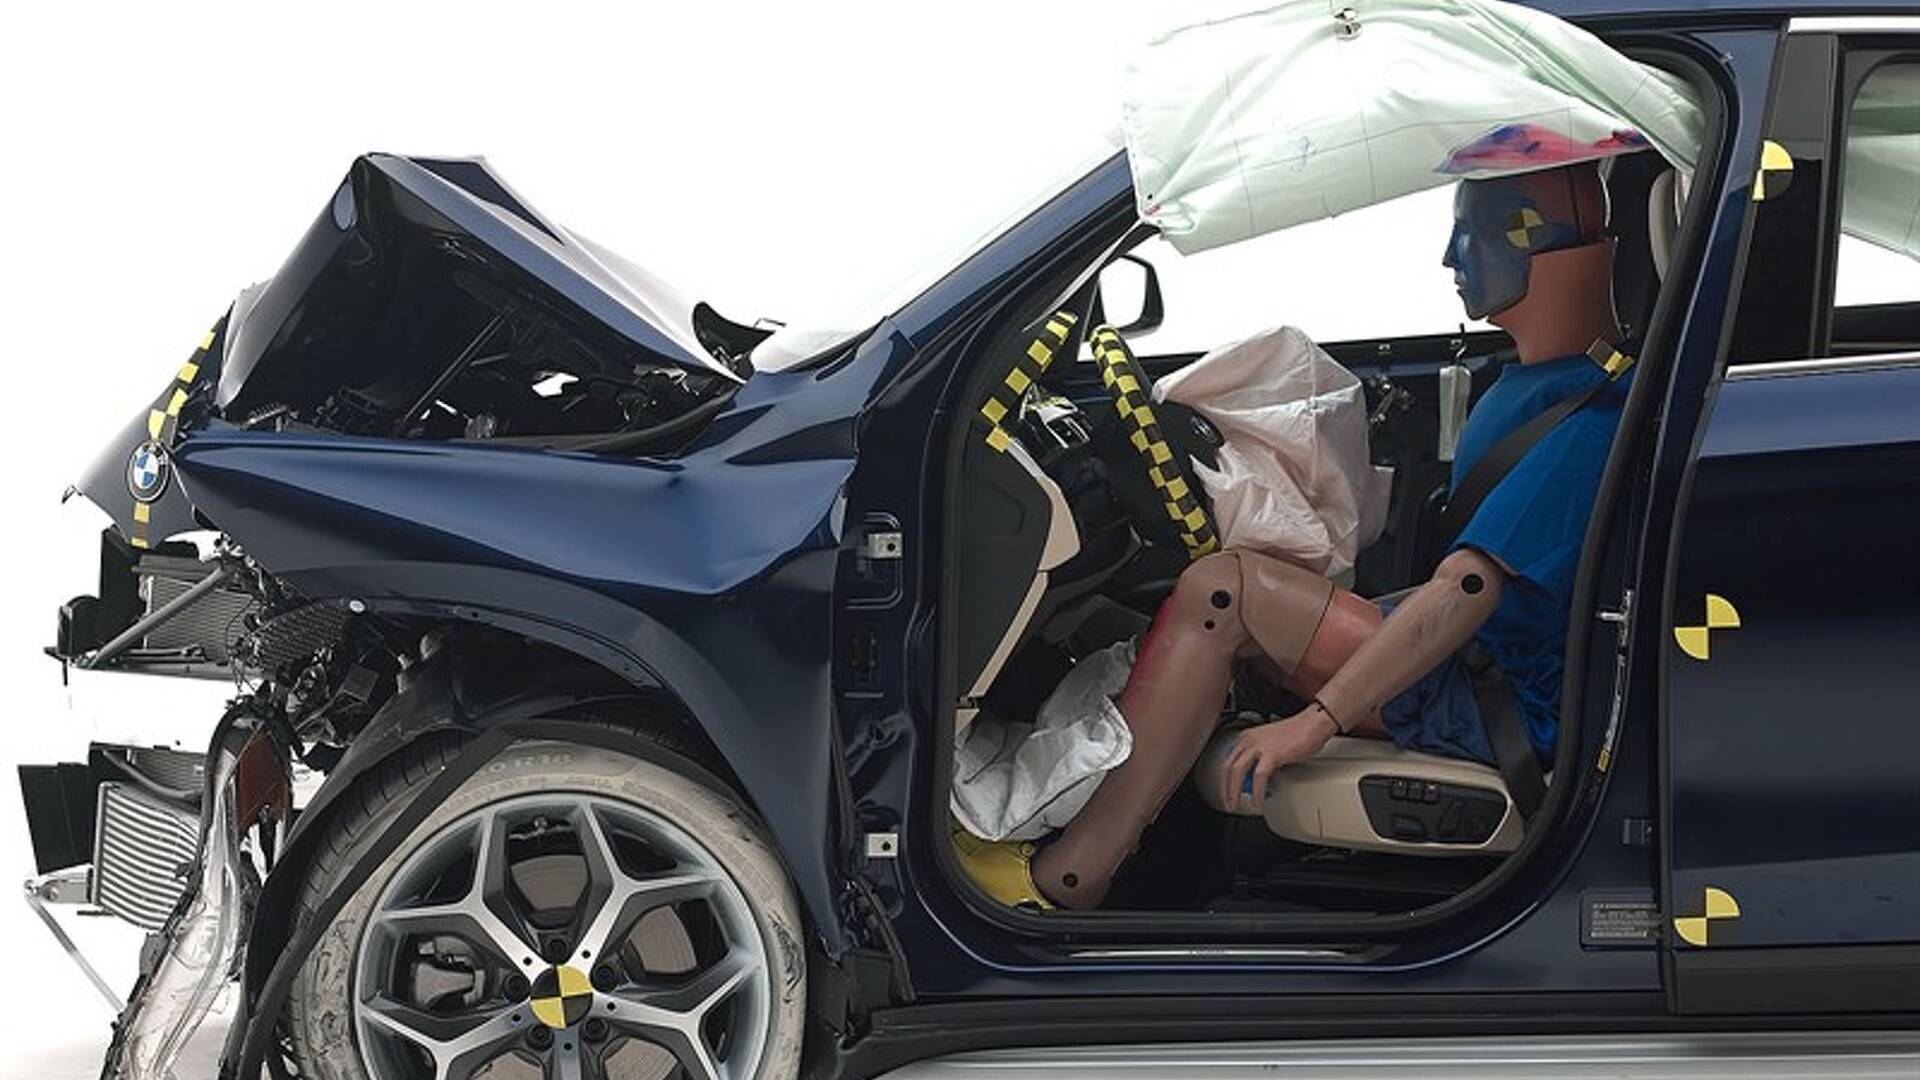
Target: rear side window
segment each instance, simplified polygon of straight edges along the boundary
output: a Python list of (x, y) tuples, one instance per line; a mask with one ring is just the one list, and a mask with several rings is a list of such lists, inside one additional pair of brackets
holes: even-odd
[(1848, 38), (1826, 33), (1789, 34), (1768, 112), (1744, 275), (1727, 361), (1733, 365), (1834, 356), (1874, 355), (1920, 350), (1920, 57), (1909, 47), (1889, 48), (1884, 38)]
[[(1886, 62), (1871, 70), (1860, 84), (1847, 111), (1842, 158), (1841, 222), (1844, 232), (1838, 247), (1833, 301), (1837, 308), (1892, 303), (1920, 303), (1920, 59)], [(1836, 340), (1844, 339), (1846, 314), (1836, 311)]]

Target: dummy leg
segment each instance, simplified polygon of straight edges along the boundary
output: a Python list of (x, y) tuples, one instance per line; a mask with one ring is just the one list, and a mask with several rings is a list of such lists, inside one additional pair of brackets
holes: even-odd
[(1197, 758), (1217, 724), (1236, 658), (1265, 654), (1285, 672), (1305, 671), (1302, 658), (1317, 655), (1314, 640), (1336, 592), (1332, 584), (1313, 572), (1258, 554), (1230, 551), (1209, 556), (1188, 567), (1156, 616), (1117, 704), (1133, 735), (1133, 751), (1125, 763), (1106, 775), (1090, 801), (1057, 840), (1033, 858), (1033, 881), (1050, 900), (1066, 908), (1090, 908), (1100, 905), (1118, 869)]
[[(1335, 588), (1308, 644), (1303, 649), (1297, 662), (1290, 666), (1282, 665), (1285, 675), (1281, 685), (1302, 700), (1313, 699), (1361, 645), (1375, 634), (1385, 619), (1377, 605), (1345, 589)], [(1290, 612), (1265, 610), (1280, 593), (1257, 586), (1251, 563), (1249, 569), (1246, 621), (1258, 636), (1263, 628), (1287, 625)], [(1365, 715), (1340, 718), (1348, 733), (1383, 737), (1387, 736), (1376, 712)], [(1267, 641), (1260, 640), (1264, 652), (1275, 655)], [(1286, 647), (1291, 642), (1283, 641), (1272, 643)]]

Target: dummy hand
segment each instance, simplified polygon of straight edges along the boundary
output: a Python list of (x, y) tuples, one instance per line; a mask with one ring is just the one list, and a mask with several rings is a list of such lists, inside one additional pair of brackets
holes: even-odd
[(1251, 774), (1253, 806), (1264, 806), (1270, 778), (1275, 770), (1311, 756), (1323, 748), (1336, 730), (1331, 717), (1317, 706), (1289, 717), (1250, 728), (1240, 734), (1228, 752), (1222, 772), (1222, 806), (1233, 807), (1246, 788), (1247, 779)]

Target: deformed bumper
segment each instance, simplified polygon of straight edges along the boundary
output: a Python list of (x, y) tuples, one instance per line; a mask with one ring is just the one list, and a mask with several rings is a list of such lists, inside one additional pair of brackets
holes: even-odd
[(236, 975), (260, 880), (242, 842), (255, 826), (270, 830), (289, 821), (291, 805), (291, 780), (286, 754), (253, 715), (250, 702), (242, 698), (223, 718), (208, 756), (208, 777), (197, 854), (185, 891), (159, 933), (159, 947), (151, 951), (128, 1004), (118, 1020), (102, 1072), (103, 1080), (169, 1080), (176, 1062), (226, 984)]

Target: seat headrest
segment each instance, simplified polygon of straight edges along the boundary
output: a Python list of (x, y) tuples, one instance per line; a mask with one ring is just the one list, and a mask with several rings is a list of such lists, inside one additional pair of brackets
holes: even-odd
[(1649, 186), (1647, 225), (1650, 251), (1657, 279), (1664, 280), (1670, 264), (1678, 233), (1679, 218), (1686, 201), (1687, 178), (1674, 169), (1668, 168), (1656, 177)]

